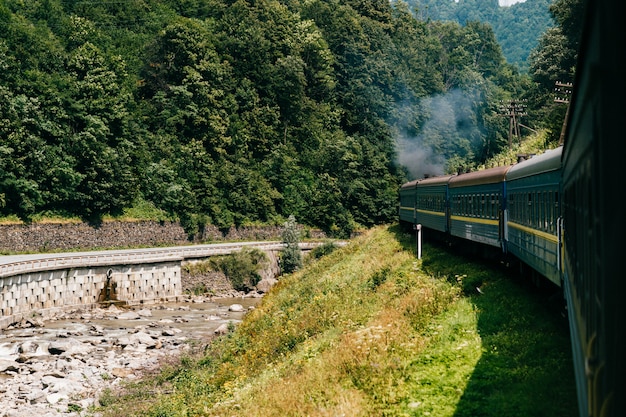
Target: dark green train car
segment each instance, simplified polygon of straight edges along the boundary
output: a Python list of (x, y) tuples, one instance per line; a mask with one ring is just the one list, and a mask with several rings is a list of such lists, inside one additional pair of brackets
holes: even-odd
[(424, 227), (444, 233), (448, 231), (447, 213), (448, 207), (448, 182), (454, 176), (450, 175), (432, 177), (421, 180), (416, 187), (416, 223), (420, 224)]
[(507, 204), (507, 217), (505, 233), (507, 237), (507, 251), (512, 254), (524, 264), (529, 266), (557, 285), (561, 286), (560, 217), (560, 205), (561, 161), (562, 147), (549, 151), (513, 166), (506, 174)]
[(505, 174), (512, 166), (508, 165), (459, 175), (449, 180), (449, 194), (450, 204), (449, 227), (450, 235), (491, 246), (503, 248), (505, 243), (504, 230), (504, 224), (499, 221), (504, 216), (505, 204)]
[(400, 223), (406, 226), (410, 224), (415, 224), (416, 216), (416, 186), (420, 180), (413, 180), (402, 185), (399, 192), (400, 199), (399, 216)]
[(626, 150), (624, 135), (624, 98), (626, 94), (624, 55), (626, 48), (626, 3), (621, 1), (597, 0), (587, 2), (585, 25), (570, 108), (563, 154), (563, 193), (564, 290), (567, 300), (580, 412), (580, 417), (620, 417), (626, 415), (626, 281), (624, 258), (626, 231), (626, 210), (624, 205)]

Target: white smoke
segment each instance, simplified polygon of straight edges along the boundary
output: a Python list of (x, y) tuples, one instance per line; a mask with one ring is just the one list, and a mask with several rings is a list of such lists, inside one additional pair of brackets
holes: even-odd
[(412, 136), (406, 133), (411, 121), (405, 120), (405, 126), (400, 128), (396, 139), (397, 161), (409, 171), (412, 180), (429, 176), (443, 175), (447, 160), (445, 156), (439, 152), (435, 152), (434, 149), (459, 149), (464, 153), (469, 152), (471, 139), (476, 136), (478, 129), (476, 125), (474, 110), (476, 96), (474, 91), (465, 91), (456, 89), (443, 94), (425, 98), (416, 105), (412, 106), (405, 104), (400, 108), (400, 113), (406, 118), (417, 117), (418, 112), (424, 121), (419, 130), (419, 134)]
[(419, 138), (409, 138), (403, 137), (398, 139), (397, 148), (398, 162), (408, 169), (411, 179), (423, 178), (427, 176), (432, 176), (441, 175), (444, 173), (445, 159), (440, 155), (435, 155), (430, 147), (424, 146), (419, 142)]

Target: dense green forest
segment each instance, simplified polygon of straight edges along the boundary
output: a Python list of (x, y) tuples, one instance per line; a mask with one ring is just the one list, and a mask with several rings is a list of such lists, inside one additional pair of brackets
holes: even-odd
[(407, 0), (408, 4), (421, 19), (427, 19), (451, 21), (457, 22), (463, 25), (470, 21), (477, 21), (488, 24), (492, 27), (496, 38), (501, 47), (507, 62), (517, 66), (522, 71), (529, 71), (529, 56), (532, 51), (537, 48), (540, 38), (554, 23), (549, 12), (549, 7), (555, 0), (528, 0), (506, 7), (500, 6), (498, 0)]
[[(27, 222), (40, 215), (75, 216), (96, 224), (106, 215), (120, 215), (129, 207), (148, 206), (165, 218), (178, 218), (190, 234), (206, 223), (224, 227), (255, 223), (277, 223), (293, 214), (299, 223), (318, 227), (335, 236), (345, 236), (358, 227), (388, 222), (396, 217), (397, 189), (403, 181), (427, 173), (435, 174), (475, 166), (507, 146), (508, 122), (498, 111), (503, 101), (526, 97), (536, 125), (548, 128), (557, 138), (565, 109), (552, 103), (551, 92), (554, 81), (572, 73), (576, 38), (559, 26), (575, 31), (575, 0), (557, 1), (555, 30), (541, 41), (528, 76), (520, 73), (504, 59), (491, 27), (478, 21), (462, 24), (416, 19), (405, 3), (382, 0), (104, 0), (98, 1), (42, 0), (36, 1), (0, 0), (0, 216), (14, 216)], [(570, 48), (555, 56), (549, 49), (569, 42)]]

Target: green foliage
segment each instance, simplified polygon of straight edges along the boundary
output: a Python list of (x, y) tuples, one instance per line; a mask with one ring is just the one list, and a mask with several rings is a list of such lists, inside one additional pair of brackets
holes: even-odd
[(300, 238), (300, 233), (298, 229), (295, 217), (291, 214), (283, 226), (282, 235), (282, 240), (284, 247), (280, 256), (280, 263), (282, 272), (288, 274), (294, 272), (302, 267), (302, 252), (299, 246)]
[(267, 256), (264, 252), (254, 248), (244, 248), (240, 251), (229, 255), (220, 257), (212, 257), (209, 261), (213, 269), (220, 271), (226, 275), (235, 290), (240, 291), (249, 291), (261, 280), (260, 271), (267, 266), (268, 261)]
[[(415, 19), (405, 3), (338, 1), (281, 2), (274, 0), (259, 3), (214, 1), (74, 2), (51, 0), (36, 3), (8, 0), (0, 8), (0, 214), (29, 221), (46, 211), (99, 223), (105, 216), (119, 216), (144, 200), (156, 218), (178, 218), (191, 238), (208, 223), (223, 229), (252, 222), (269, 223), (294, 215), (303, 224), (321, 229), (333, 237), (350, 237), (357, 228), (387, 223), (395, 219), (397, 187), (406, 179), (406, 164), (422, 164), (411, 156), (403, 161), (399, 143), (405, 137), (445, 159), (457, 155), (466, 165), (477, 165), (500, 150), (507, 122), (493, 115), (499, 101), (522, 89), (523, 81), (503, 59), (494, 34), (486, 25), (473, 22), (463, 26)], [(439, 97), (450, 97), (463, 105), (438, 114)], [(445, 115), (438, 124), (431, 123), (437, 114)], [(566, 22), (567, 14), (557, 13)]]
[(379, 270), (375, 271), (372, 275), (368, 280), (368, 283), (371, 290), (375, 290), (382, 284), (386, 281), (391, 271), (389, 267), (386, 267)]
[(324, 242), (322, 245), (314, 247), (310, 252), (308, 256), (314, 259), (318, 259), (322, 257), (330, 254), (337, 249), (337, 245), (332, 242)]
[(456, 1), (421, 0), (408, 0), (407, 2), (418, 18), (445, 21), (453, 21), (463, 25), (469, 24), (473, 22), (481, 22), (491, 26), (496, 37), (508, 62), (517, 66), (521, 71), (526, 71), (529, 66), (528, 59), (529, 55), (537, 46), (537, 39), (552, 25), (549, 9), (552, 0), (537, 0), (517, 3), (509, 7), (501, 7), (497, 1), (464, 0)]

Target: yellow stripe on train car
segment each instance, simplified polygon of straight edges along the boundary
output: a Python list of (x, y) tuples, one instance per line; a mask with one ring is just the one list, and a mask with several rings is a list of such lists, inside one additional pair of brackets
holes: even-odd
[(439, 212), (427, 210), (419, 209), (417, 209), (417, 212), (423, 214), (433, 215), (438, 216), (442, 216), (442, 217), (446, 214), (443, 212)]
[(552, 234), (531, 228), (514, 222), (508, 222), (509, 227), (513, 227), (514, 228), (525, 232), (542, 238), (555, 244), (557, 244), (558, 240), (557, 236)]
[(456, 221), (461, 221), (471, 223), (476, 223), (490, 225), (494, 226), (498, 226), (499, 224), (498, 220), (479, 218), (453, 215), (449, 219)]

